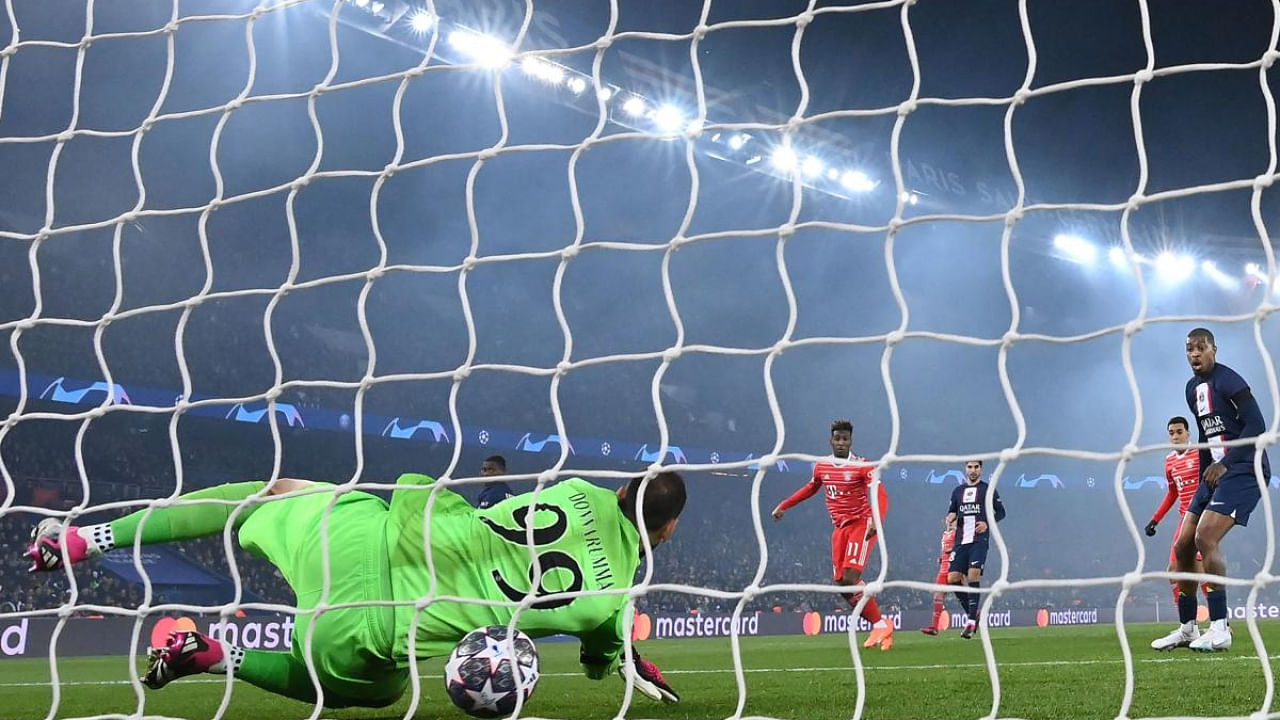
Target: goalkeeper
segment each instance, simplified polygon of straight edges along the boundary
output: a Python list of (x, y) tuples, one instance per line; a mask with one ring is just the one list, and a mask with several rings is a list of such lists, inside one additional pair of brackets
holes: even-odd
[[(324, 483), (290, 479), (221, 485), (180, 496), (183, 503), (134, 513), (105, 524), (65, 529), (55, 517), (42, 520), (26, 553), (35, 572), (57, 569), (65, 557), (74, 564), (118, 548), (218, 535), (230, 521), (244, 549), (275, 564), (297, 595), (296, 629), (291, 651), (275, 652), (243, 648), (197, 632), (172, 632), (165, 647), (151, 648), (144, 683), (156, 689), (180, 677), (202, 672), (228, 673), (277, 694), (330, 707), (382, 707), (395, 702), (409, 685), (410, 659), (446, 656), (464, 635), (477, 627), (508, 624), (514, 613), (513, 604), (534, 595), (532, 606), (519, 614), (517, 626), (533, 638), (562, 633), (580, 638), (583, 671), (596, 680), (619, 669), (627, 595), (587, 593), (630, 588), (643, 554), (637, 519), (642, 515), (653, 548), (670, 538), (686, 500), (684, 481), (676, 472), (661, 472), (644, 485), (643, 509), (636, 508), (642, 477), (614, 493), (575, 477), (543, 489), (535, 498), (530, 494), (511, 498), (485, 510), (475, 510), (460, 494), (432, 486), (432, 477), (402, 474), (389, 504), (374, 495)], [(655, 664), (633, 655), (637, 689), (655, 700), (679, 701)], [(353, 605), (317, 612), (324, 581), (322, 532), (327, 532), (330, 583), (326, 606), (396, 600), (397, 605)], [(306, 667), (309, 652), (324, 696), (320, 697)], [(533, 554), (542, 572), (534, 587)], [(429, 526), (430, 557), (426, 551), (425, 525)]]

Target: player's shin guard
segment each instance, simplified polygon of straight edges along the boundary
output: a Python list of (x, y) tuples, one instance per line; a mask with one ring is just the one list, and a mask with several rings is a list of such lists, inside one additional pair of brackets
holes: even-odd
[[(236, 508), (235, 503), (261, 492), (267, 483), (257, 481), (221, 485), (181, 495), (177, 500), (218, 500), (231, 502), (182, 504), (150, 510), (140, 510), (110, 523), (112, 547), (127, 547), (133, 545), (137, 534), (141, 534), (141, 545), (190, 539), (220, 534)], [(257, 506), (251, 504), (235, 516), (236, 529), (245, 521)]]
[(1179, 591), (1177, 595), (1177, 605), (1179, 618), (1179, 622), (1184, 625), (1195, 622), (1197, 613), (1197, 605), (1195, 596), (1186, 594)]
[(971, 581), (968, 584), (972, 591), (968, 593), (967, 604), (967, 612), (970, 619), (976, 623), (978, 619), (981, 603), (981, 595), (975, 592), (980, 586), (980, 582)]
[(1227, 619), (1227, 603), (1225, 587), (1219, 588), (1210, 587), (1209, 591), (1206, 596), (1210, 622)]

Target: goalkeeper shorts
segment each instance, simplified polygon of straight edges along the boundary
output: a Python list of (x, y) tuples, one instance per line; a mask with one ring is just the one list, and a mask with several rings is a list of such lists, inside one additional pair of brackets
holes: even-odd
[(330, 586), (325, 605), (392, 600), (392, 595), (385, 529), (388, 513), (386, 502), (373, 495), (356, 491), (341, 494), (329, 513), (332, 493), (321, 492), (262, 503), (240, 528), (239, 537), (241, 547), (274, 563), (296, 594), (298, 611), (291, 653), (305, 663), (310, 640), (310, 653), (328, 704), (390, 704), (402, 694), (409, 682), (408, 668), (398, 668), (392, 657), (393, 637), (393, 610), (391, 606), (357, 606), (314, 612), (323, 592), (325, 573), (323, 560), (322, 519), (329, 514), (327, 526)]

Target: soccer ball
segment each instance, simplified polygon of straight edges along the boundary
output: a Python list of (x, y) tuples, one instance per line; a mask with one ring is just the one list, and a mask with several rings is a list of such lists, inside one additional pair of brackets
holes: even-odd
[(444, 674), (446, 689), (453, 703), (465, 712), (475, 717), (490, 718), (510, 715), (515, 709), (518, 693), (522, 693), (525, 703), (531, 697), (539, 678), (539, 659), (536, 647), (528, 636), (517, 630), (511, 643), (515, 651), (514, 659), (509, 652), (507, 627), (503, 626), (491, 626), (471, 631), (456, 645), (447, 662)]

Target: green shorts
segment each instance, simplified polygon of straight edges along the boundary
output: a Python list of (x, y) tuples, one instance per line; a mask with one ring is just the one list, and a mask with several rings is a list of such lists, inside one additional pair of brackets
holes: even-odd
[[(408, 669), (398, 668), (392, 659), (394, 612), (391, 606), (360, 606), (315, 612), (322, 595), (324, 574), (321, 522), (333, 498), (331, 493), (318, 493), (262, 503), (239, 529), (239, 542), (244, 549), (268, 560), (278, 568), (296, 594), (298, 611), (291, 654), (304, 663), (310, 638), (310, 654), (329, 706), (390, 704), (400, 696), (409, 684)], [(382, 499), (363, 492), (348, 492), (339, 497), (328, 518), (330, 586), (326, 604), (392, 600), (392, 593), (385, 530), (389, 509)]]

